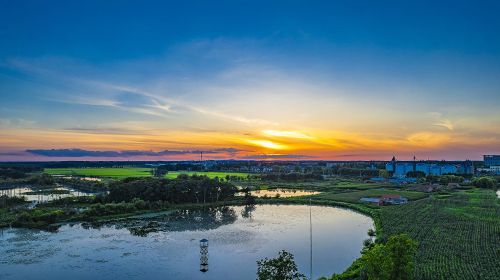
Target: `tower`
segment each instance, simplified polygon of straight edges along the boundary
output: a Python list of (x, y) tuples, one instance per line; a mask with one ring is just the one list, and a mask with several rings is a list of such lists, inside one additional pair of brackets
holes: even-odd
[(392, 169), (394, 176), (396, 173), (396, 159), (394, 155), (391, 161), (392, 165)]
[(208, 240), (206, 239), (201, 239), (200, 242), (200, 271), (203, 272), (207, 272), (208, 270)]
[(413, 156), (413, 170), (411, 171), (416, 172), (416, 158), (417, 157)]

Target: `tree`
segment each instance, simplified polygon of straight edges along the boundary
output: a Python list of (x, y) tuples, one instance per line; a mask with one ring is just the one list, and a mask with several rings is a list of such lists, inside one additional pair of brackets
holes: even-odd
[(365, 278), (369, 280), (388, 280), (390, 275), (390, 270), (391, 265), (390, 260), (387, 256), (387, 252), (385, 246), (382, 244), (376, 244), (368, 251), (362, 256), (363, 261), (365, 262), (365, 266), (359, 274), (365, 276), (361, 279)]
[(478, 177), (480, 178), (475, 178), (472, 180), (472, 184), (477, 187), (484, 188), (492, 188), (496, 187), (497, 182), (496, 181), (494, 178), (488, 177)]
[(395, 280), (404, 280), (411, 279), (413, 274), (413, 261), (417, 248), (416, 242), (411, 239), (408, 235), (404, 234), (400, 234), (398, 235), (391, 236), (385, 246), (389, 256), (391, 265), (390, 274), (390, 279)]
[(152, 169), (151, 172), (154, 177), (156, 177), (160, 178), (165, 176), (168, 172), (167, 167), (165, 166), (159, 166), (157, 167)]
[(299, 272), (296, 264), (295, 263), (293, 254), (290, 253), (282, 249), (277, 258), (271, 259), (266, 258), (257, 262), (258, 267), (257, 276), (257, 280), (288, 280), (307, 279), (304, 275)]
[(390, 177), (390, 172), (389, 172), (386, 170), (379, 170), (379, 177), (386, 178), (386, 179)]
[(439, 183), (446, 185), (450, 183), (462, 183), (464, 180), (464, 178), (460, 176), (452, 175), (444, 175), (439, 178)]
[(437, 183), (439, 180), (439, 176), (430, 174), (426, 176), (426, 181), (429, 183)]
[(417, 243), (410, 238), (406, 234), (392, 235), (385, 243), (372, 243), (370, 239), (365, 240), (361, 258), (357, 260), (342, 274), (335, 274), (328, 280), (408, 280), (413, 278), (413, 261), (417, 248)]
[(411, 172), (407, 172), (406, 175), (407, 177), (416, 178), (425, 178), (426, 176), (426, 174), (424, 172), (420, 171), (409, 171)]
[(255, 198), (256, 197), (252, 196), (251, 192), (247, 189), (245, 193), (244, 200), (245, 198), (245, 205), (254, 205), (256, 201), (255, 202)]

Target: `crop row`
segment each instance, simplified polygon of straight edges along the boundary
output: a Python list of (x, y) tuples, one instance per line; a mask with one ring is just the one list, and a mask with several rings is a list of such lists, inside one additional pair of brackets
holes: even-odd
[(490, 191), (477, 191), (472, 193), (458, 192), (447, 198), (441, 199), (432, 198), (424, 199), (400, 206), (384, 207), (381, 211), (381, 224), (384, 234), (388, 235), (405, 232), (420, 243), (415, 262), (415, 279), (500, 279), (500, 268), (498, 261), (500, 254), (500, 204), (498, 198)]

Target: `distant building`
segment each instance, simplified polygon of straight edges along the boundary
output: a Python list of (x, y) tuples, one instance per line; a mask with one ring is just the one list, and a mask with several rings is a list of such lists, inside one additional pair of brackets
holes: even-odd
[(489, 166), (488, 168), (484, 168), (478, 169), (478, 171), (495, 175), (500, 175), (500, 166)]
[(404, 204), (408, 202), (408, 199), (399, 195), (394, 195), (388, 194), (390, 195), (384, 195), (380, 197), (380, 200), (379, 204), (384, 204), (397, 205)]
[(374, 203), (380, 205), (397, 205), (404, 204), (408, 202), (408, 199), (399, 195), (386, 194), (379, 197), (362, 197), (359, 202), (368, 203)]
[(499, 175), (500, 173), (500, 166), (490, 166), (489, 171), (494, 174)]
[(500, 155), (485, 155), (483, 156), (484, 162), (485, 167), (498, 166), (500, 166)]
[(457, 174), (458, 172), (458, 167), (456, 165), (446, 164), (441, 166), (441, 173), (444, 174)]
[(394, 177), (399, 178), (405, 178), (409, 172), (415, 172), (415, 171), (424, 173), (426, 175), (436, 175), (438, 176), (448, 174), (474, 174), (474, 167), (472, 161), (468, 160), (461, 162), (452, 163), (446, 162), (439, 162), (435, 161), (431, 162), (417, 162), (416, 160), (412, 161), (397, 161), (394, 157), (390, 162), (386, 163), (386, 170), (392, 173)]
[(380, 198), (376, 197), (364, 197), (360, 199), (361, 202), (366, 203), (373, 203), (378, 204), (380, 202)]

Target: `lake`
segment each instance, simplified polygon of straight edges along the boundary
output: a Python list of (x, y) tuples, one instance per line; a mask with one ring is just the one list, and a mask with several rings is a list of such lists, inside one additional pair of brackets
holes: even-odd
[[(97, 225), (82, 223), (61, 226), (56, 233), (25, 229), (5, 229), (0, 232), (0, 279), (166, 279), (255, 279), (257, 268), (256, 261), (265, 257), (275, 257), (280, 250), (284, 249), (294, 254), (299, 270), (309, 276), (310, 245), (309, 240), (309, 207), (302, 205), (258, 205), (253, 207), (234, 206), (201, 210), (184, 210), (109, 223)], [(371, 218), (350, 210), (332, 207), (312, 206), (313, 244), (313, 278), (344, 271), (360, 254), (363, 240), (368, 238), (367, 230), (374, 227)], [(208, 272), (200, 272), (200, 241), (204, 238), (208, 239)]]
[[(82, 192), (71, 188), (63, 187), (58, 187), (47, 189), (40, 189), (32, 188), (27, 186), (25, 187), (18, 187), (7, 189), (0, 189), (0, 196), (5, 195), (9, 197), (25, 197), (27, 201), (41, 203), (59, 199), (68, 197), (79, 196), (86, 196), (93, 195), (96, 193)], [(63, 191), (67, 193), (44, 193), (44, 191), (49, 191), (51, 190), (59, 191)]]
[[(306, 190), (296, 189), (289, 189), (277, 188), (277, 189), (255, 190), (250, 191), (250, 195), (257, 197), (267, 197), (271, 198), (278, 197), (282, 198), (295, 197), (305, 196), (312, 195), (320, 194), (320, 192)], [(245, 194), (246, 193), (239, 192), (235, 195), (238, 196), (244, 196)]]

